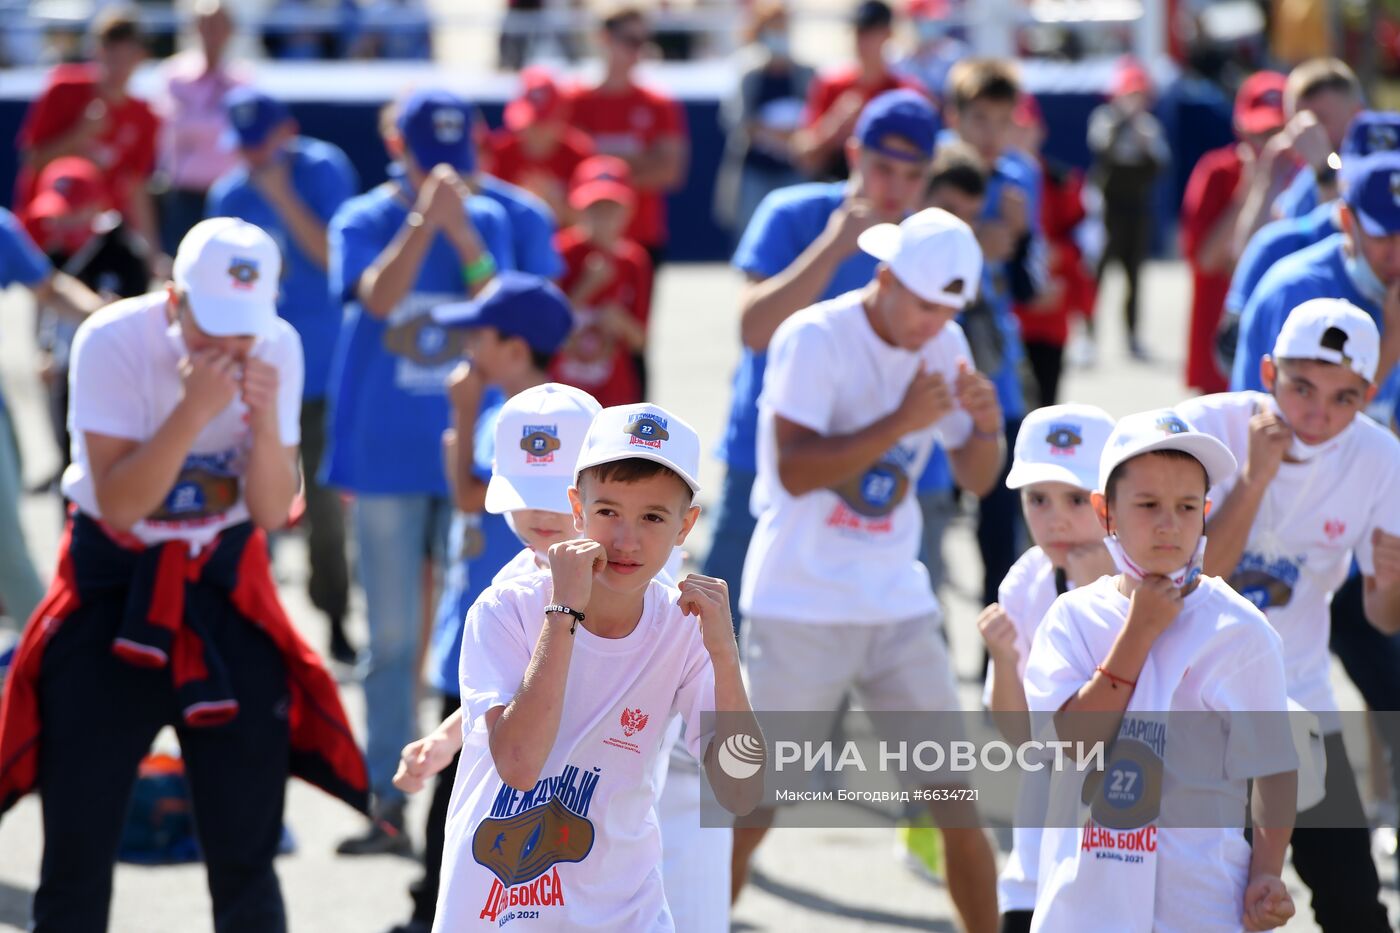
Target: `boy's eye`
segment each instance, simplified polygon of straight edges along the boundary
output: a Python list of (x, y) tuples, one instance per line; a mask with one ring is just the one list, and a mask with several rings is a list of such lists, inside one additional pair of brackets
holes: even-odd
[(597, 510), (595, 514), (605, 517), (610, 517), (616, 514), (613, 509), (604, 507)]
[(1034, 493), (1029, 495), (1029, 501), (1034, 506), (1042, 506), (1045, 502), (1045, 497), (1040, 494)]
[(647, 513), (644, 517), (645, 521), (659, 523), (663, 521), (663, 517), (655, 513)]
[(1076, 507), (1080, 507), (1089, 503), (1089, 499), (1085, 496), (1076, 494), (1071, 497), (1071, 504)]

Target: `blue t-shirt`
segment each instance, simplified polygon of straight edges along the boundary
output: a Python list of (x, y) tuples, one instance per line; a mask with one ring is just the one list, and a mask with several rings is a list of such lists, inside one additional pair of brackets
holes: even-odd
[[(332, 298), (326, 274), (297, 244), (284, 221), (253, 184), (246, 167), (240, 166), (221, 176), (208, 191), (205, 216), (234, 216), (261, 227), (277, 242), (283, 259), (278, 299), (278, 313), (291, 324), (301, 338), (305, 361), (304, 400), (322, 399), (327, 393), (331, 362), (341, 323), (341, 302)], [(358, 191), (358, 178), (346, 155), (335, 145), (301, 136), (289, 143), (285, 153), (293, 189), (306, 207), (324, 223), (328, 223), (342, 204)]]
[(1319, 194), (1315, 172), (1305, 166), (1297, 172), (1291, 182), (1277, 197), (1274, 204), (1275, 215), (1280, 219), (1301, 218), (1315, 210), (1319, 204)]
[[(747, 274), (769, 279), (787, 269), (823, 231), (827, 222), (846, 197), (846, 182), (826, 183), (806, 183), (778, 189), (767, 195), (757, 208), (736, 249), (732, 264)], [(732, 469), (756, 472), (757, 402), (762, 386), (767, 354), (744, 348), (732, 384), (732, 401), (727, 427), (716, 455)], [(817, 300), (823, 301), (864, 286), (872, 279), (879, 260), (859, 250), (842, 262)]]
[(1276, 220), (1260, 228), (1250, 239), (1234, 271), (1225, 304), (1227, 313), (1239, 314), (1268, 270), (1280, 260), (1340, 232), (1337, 222), (1336, 204), (1328, 203), (1301, 217)]
[(52, 264), (30, 237), (17, 217), (10, 211), (0, 207), (0, 289), (18, 283), (27, 286), (35, 286), (43, 282), (52, 272)]
[(495, 201), (505, 209), (510, 222), (516, 270), (551, 279), (558, 279), (564, 273), (564, 264), (555, 246), (556, 221), (551, 210), (544, 201), (524, 189), (482, 172), (478, 177), (482, 195)]
[[(502, 515), (483, 512), (468, 515), (459, 512), (454, 515), (451, 538), (453, 550), (436, 616), (430, 651), (430, 681), (435, 688), (448, 695), (459, 693), (459, 666), (466, 613), (481, 593), (490, 586), (495, 575), (520, 552), (522, 544)], [(496, 424), (507, 397), (497, 387), (490, 387), (484, 395), (476, 426), (473, 445), (474, 473), (481, 481), (489, 482), (495, 453), (494, 442)]]
[[(441, 463), (440, 440), (450, 416), (443, 382), (460, 359), (460, 332), (438, 326), (429, 317), (434, 306), (467, 298), (460, 257), (443, 234), (435, 237), (412, 288), (384, 320), (365, 313), (353, 295), (360, 278), (398, 233), (412, 206), (412, 195), (393, 181), (347, 201), (332, 219), (329, 230), (331, 295), (346, 306), (332, 364), (329, 445), (324, 473), (327, 484), (366, 494), (448, 494)], [(466, 201), (467, 216), (500, 269), (516, 268), (509, 222), (503, 208), (490, 198), (472, 196)]]
[[(993, 312), (1004, 343), (1003, 364), (997, 372), (987, 374), (994, 383), (1005, 418), (1011, 419), (1023, 417), (1025, 413), (1025, 402), (1019, 375), (1019, 365), (1024, 356), (1019, 324), (1015, 315), (1005, 262), (989, 263), (984, 264), (983, 293)], [(1010, 152), (1001, 156), (989, 176), (982, 218), (993, 219), (1001, 215), (1001, 194), (1009, 187), (1020, 189), (1025, 196), (1028, 222), (1034, 242), (1043, 239), (1039, 224), (1040, 184), (1040, 168), (1018, 153)], [(1043, 245), (1032, 244), (1032, 255), (1044, 255)]]

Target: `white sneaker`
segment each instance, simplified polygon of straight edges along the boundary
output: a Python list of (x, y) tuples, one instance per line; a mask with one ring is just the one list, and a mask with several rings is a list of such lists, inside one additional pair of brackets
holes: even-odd
[(1066, 355), (1071, 366), (1081, 369), (1091, 369), (1095, 367), (1097, 360), (1097, 353), (1096, 342), (1092, 336), (1081, 330), (1072, 337), (1066, 351)]

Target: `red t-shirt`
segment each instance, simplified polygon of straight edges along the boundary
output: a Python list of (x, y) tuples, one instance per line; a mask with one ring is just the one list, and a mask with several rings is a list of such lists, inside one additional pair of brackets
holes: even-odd
[(927, 93), (921, 84), (914, 79), (887, 72), (876, 85), (859, 85), (860, 71), (854, 64), (842, 66), (818, 75), (811, 81), (803, 117), (804, 126), (811, 127), (847, 92), (854, 89), (861, 94), (863, 102), (867, 102), (877, 96), (888, 91), (907, 88)]
[(614, 271), (611, 279), (595, 291), (588, 301), (575, 304), (575, 330), (569, 341), (550, 364), (551, 379), (588, 391), (604, 407), (641, 402), (640, 380), (628, 345), (607, 332), (601, 324), (598, 308), (615, 302), (645, 327), (649, 318), (652, 271), (649, 255), (638, 243), (623, 239), (611, 253), (600, 249), (584, 239), (578, 228), (570, 227), (556, 234), (556, 246), (566, 266), (559, 285), (566, 294), (571, 294), (585, 274), (589, 258), (595, 255), (604, 257), (612, 263)]
[(1242, 174), (1242, 163), (1234, 143), (1202, 155), (1188, 181), (1181, 212), (1181, 248), (1192, 269), (1193, 294), (1187, 352), (1185, 377), (1187, 385), (1206, 394), (1228, 390), (1228, 376), (1220, 373), (1214, 359), (1213, 345), (1231, 280), (1232, 268), (1210, 273), (1197, 266), (1197, 256), (1206, 239), (1235, 199)]
[[(145, 101), (128, 96), (118, 103), (107, 102), (107, 124), (84, 154), (102, 170), (107, 182), (111, 203), (129, 217), (129, 201), (132, 193), (149, 178), (154, 168), (160, 121)], [(30, 106), (16, 142), (18, 149), (25, 150), (51, 142), (72, 130), (98, 98), (97, 71), (93, 64), (65, 64), (52, 69), (47, 86)], [(21, 170), (16, 182), (16, 206), (21, 209), (33, 197), (36, 178), (31, 166)]]
[(553, 151), (543, 159), (533, 157), (527, 153), (518, 135), (502, 127), (490, 135), (487, 168), (496, 177), (529, 190), (535, 190), (530, 183), (532, 177), (541, 174), (560, 182), (566, 192), (574, 171), (582, 161), (594, 154), (594, 147), (587, 135), (572, 127), (567, 127)]
[(1048, 279), (1062, 286), (1061, 298), (1051, 306), (1016, 305), (1015, 310), (1021, 325), (1022, 339), (1028, 343), (1044, 343), (1063, 347), (1068, 340), (1071, 318), (1075, 313), (1087, 317), (1092, 314), (1097, 295), (1095, 280), (1084, 267), (1082, 253), (1074, 239), (1075, 228), (1085, 219), (1086, 213), (1083, 204), (1083, 176), (1078, 170), (1050, 171), (1042, 168), (1041, 225), (1045, 239)]
[[(677, 101), (658, 91), (633, 84), (620, 93), (597, 88), (576, 88), (571, 92), (572, 124), (590, 137), (598, 153), (629, 158), (644, 152), (661, 140), (688, 137), (684, 110)], [(659, 247), (668, 240), (664, 192), (641, 189), (628, 234), (629, 238), (646, 247)]]

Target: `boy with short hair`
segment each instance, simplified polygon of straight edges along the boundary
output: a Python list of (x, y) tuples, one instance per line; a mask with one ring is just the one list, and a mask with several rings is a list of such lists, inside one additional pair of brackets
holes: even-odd
[(443, 887), (435, 930), (458, 930), (474, 922), (494, 922), (514, 904), (531, 903), (516, 919), (533, 919), (541, 929), (576, 928), (638, 929), (671, 928), (659, 869), (660, 837), (651, 813), (656, 795), (651, 776), (671, 712), (685, 718), (687, 747), (704, 762), (718, 800), (735, 813), (751, 810), (761, 792), (761, 778), (732, 779), (717, 768), (712, 743), (743, 732), (762, 742), (741, 678), (724, 581), (692, 574), (674, 590), (654, 579), (694, 525), (700, 443), (691, 426), (657, 406), (642, 404), (602, 410), (585, 438), (569, 497), (578, 538), (549, 547), (549, 570), (491, 588), (469, 612), (460, 668), (465, 742), (449, 813)]
[[(1029, 739), (1028, 707), (1023, 684), (1026, 662), (1036, 629), (1056, 598), (1076, 586), (1085, 586), (1113, 570), (1090, 499), (1103, 446), (1114, 427), (1114, 419), (1096, 406), (1068, 404), (1039, 408), (1027, 417), (1017, 442), (1007, 486), (1020, 492), (1023, 511), (1034, 545), (1015, 563), (999, 588), (999, 601), (986, 607), (976, 621), (990, 657), (983, 699), (1003, 735), (1010, 741), (1020, 743)], [(1041, 835), (1039, 827), (1017, 824), (1013, 826), (1013, 848), (999, 877), (998, 894), (1002, 933), (1019, 933), (1029, 930), (1035, 902)], [(1024, 775), (1017, 814), (1034, 812), (1048, 794), (1049, 786), (1043, 775)]]
[(1346, 754), (1337, 700), (1331, 687), (1329, 603), (1348, 576), (1353, 551), (1361, 569), (1364, 614), (1372, 626), (1387, 634), (1400, 631), (1400, 520), (1395, 504), (1400, 494), (1400, 440), (1361, 413), (1374, 396), (1381, 337), (1369, 314), (1341, 299), (1321, 298), (1304, 302), (1287, 315), (1271, 353), (1259, 363), (1264, 392), (1246, 391), (1210, 395), (1183, 403), (1177, 410), (1229, 447), (1242, 465), (1239, 473), (1216, 485), (1211, 497), (1219, 504), (1208, 526), (1212, 540), (1205, 565), (1262, 610), (1282, 639), (1289, 696), (1319, 717), (1327, 761), (1324, 800), (1303, 813), (1292, 839), (1294, 867), (1311, 890), (1317, 924), (1326, 931), (1380, 930), (1389, 927), (1357, 785)]
[[(1113, 929), (1125, 931), (1260, 930), (1283, 925), (1294, 911), (1280, 876), (1296, 803), (1296, 756), (1286, 727), (1279, 736), (1233, 714), (1288, 709), (1280, 639), (1255, 607), (1219, 579), (1201, 575), (1207, 490), (1235, 473), (1236, 460), (1221, 442), (1192, 428), (1176, 411), (1161, 408), (1121, 419), (1103, 449), (1093, 503), (1118, 572), (1057, 598), (1034, 636), (1024, 680), (1028, 707), (1063, 741), (1108, 745), (1103, 781), (1096, 789), (1084, 782), (1102, 773), (1063, 768), (1052, 775), (1049, 822), (1042, 836), (1038, 890), (1032, 927), (1034, 933), (1083, 930), (1088, 916), (1113, 917)], [(1163, 726), (1167, 711), (1215, 714), (1209, 737), (1196, 730), (1174, 743), (1175, 716)], [(1223, 780), (1203, 783), (1175, 767), (1184, 752), (1218, 770)], [(1098, 844), (1110, 827), (1145, 841), (1126, 855)], [(1242, 831), (1247, 805), (1253, 808), (1252, 850)], [(1190, 828), (1190, 819), (1208, 812), (1213, 828)], [(1074, 820), (1056, 806), (1072, 802)], [(1181, 813), (1183, 797), (1193, 802), (1191, 813)]]

